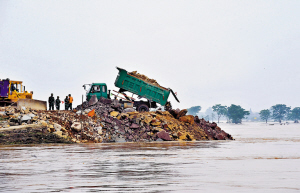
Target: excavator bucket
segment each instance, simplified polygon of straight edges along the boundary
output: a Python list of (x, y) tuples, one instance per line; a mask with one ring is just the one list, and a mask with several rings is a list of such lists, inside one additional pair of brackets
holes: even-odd
[(32, 99), (19, 99), (17, 103), (17, 108), (20, 109), (22, 108), (20, 107), (32, 108), (30, 109), (41, 110), (47, 110), (47, 102), (45, 101), (36, 100)]

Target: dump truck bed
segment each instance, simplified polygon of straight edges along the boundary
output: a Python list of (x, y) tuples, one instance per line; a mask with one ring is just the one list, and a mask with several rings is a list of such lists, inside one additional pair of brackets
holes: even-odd
[(161, 105), (165, 105), (170, 94), (170, 89), (165, 88), (161, 86), (157, 86), (153, 84), (147, 82), (131, 75), (124, 69), (116, 67), (119, 71), (119, 73), (115, 81), (115, 86), (123, 89), (130, 92), (143, 97), (149, 100), (154, 101), (160, 104)]

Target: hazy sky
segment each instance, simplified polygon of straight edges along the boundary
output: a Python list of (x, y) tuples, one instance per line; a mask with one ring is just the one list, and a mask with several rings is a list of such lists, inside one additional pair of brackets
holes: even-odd
[(300, 73), (300, 1), (276, 0), (269, 1), (265, 0), (233, 1), (227, 0), (185, 1), (124, 1), (74, 1), (7, 1), (1, 0), (0, 8), (0, 79), (7, 78), (15, 80), (22, 80), (29, 91), (34, 90), (34, 99), (47, 100), (51, 92), (63, 98), (70, 93), (74, 96), (74, 106), (81, 102), (81, 95), (85, 93), (82, 87), (83, 83), (104, 82), (111, 89), (116, 90), (114, 82), (118, 72), (116, 66), (132, 71), (137, 71), (157, 80), (162, 86), (171, 88), (178, 93), (179, 104), (170, 96), (173, 107), (184, 108), (200, 105), (204, 111), (210, 106), (220, 103), (226, 105), (237, 104), (248, 110), (259, 111), (280, 103), (293, 107), (300, 106), (299, 93)]

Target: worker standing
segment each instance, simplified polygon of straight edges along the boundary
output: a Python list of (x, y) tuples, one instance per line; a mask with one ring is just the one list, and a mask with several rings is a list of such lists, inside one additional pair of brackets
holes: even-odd
[(72, 106), (73, 98), (70, 93), (69, 96), (69, 107), (72, 111)]
[(65, 110), (68, 110), (69, 106), (69, 99), (67, 95), (65, 99), (64, 98), (65, 106)]
[(55, 99), (56, 106), (56, 110), (60, 110), (60, 106), (61, 100), (60, 100), (58, 95), (56, 101)]
[(55, 100), (53, 96), (53, 93), (51, 93), (51, 95), (48, 100), (49, 106), (49, 110), (51, 110), (51, 107), (53, 111), (54, 109), (54, 100)]

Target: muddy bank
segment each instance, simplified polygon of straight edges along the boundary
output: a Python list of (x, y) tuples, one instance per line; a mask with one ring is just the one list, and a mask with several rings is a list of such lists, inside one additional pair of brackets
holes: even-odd
[(28, 127), (12, 129), (4, 129), (0, 130), (0, 145), (6, 145), (27, 144), (35, 144), (54, 143), (73, 143), (68, 139), (66, 139), (59, 136), (53, 133), (48, 132), (47, 127), (34, 127), (28, 126)]

